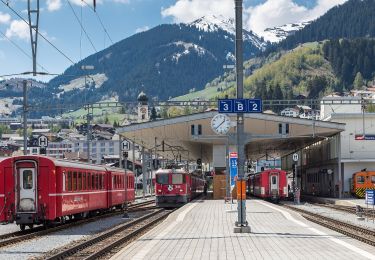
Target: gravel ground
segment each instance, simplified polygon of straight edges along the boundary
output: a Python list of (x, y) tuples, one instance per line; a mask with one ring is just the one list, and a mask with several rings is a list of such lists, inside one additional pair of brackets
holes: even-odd
[(356, 225), (371, 229), (375, 231), (375, 224), (371, 218), (367, 220), (366, 218), (364, 221), (359, 221), (357, 220), (357, 216), (354, 214), (349, 213), (324, 207), (322, 207), (307, 203), (303, 203), (299, 205), (294, 205), (294, 203), (290, 202), (286, 202), (283, 204), (287, 204), (298, 208), (322, 215), (328, 217), (342, 221)]
[[(121, 215), (103, 219), (90, 223), (74, 227), (41, 237), (11, 246), (0, 249), (0, 259), (5, 259), (9, 260), (14, 259), (25, 259), (39, 257), (51, 250), (64, 246), (72, 242), (77, 241), (100, 232), (107, 230), (119, 224), (129, 221), (129, 220), (121, 218)], [(0, 234), (5, 234), (20, 230), (18, 226), (14, 224), (9, 224), (7, 225), (0, 225)], [(139, 212), (129, 213), (130, 218), (136, 218), (149, 212)], [(139, 202), (146, 201), (144, 200), (139, 200)]]
[[(95, 222), (89, 223), (78, 227), (74, 227), (38, 238), (22, 243), (12, 246), (7, 247), (0, 250), (0, 259), (5, 259), (9, 260), (14, 259), (25, 259), (30, 258), (41, 257), (45, 253), (54, 249), (64, 246), (68, 244), (82, 239), (95, 234), (109, 229), (119, 224), (130, 221), (126, 219), (122, 219), (121, 216), (117, 216), (99, 220)], [(136, 213), (129, 213), (129, 217), (134, 218), (147, 213), (134, 212)]]
[(6, 225), (0, 224), (0, 235), (16, 232), (21, 230), (20, 229), (18, 225), (14, 224), (4, 224)]
[[(0, 224), (0, 235), (16, 232), (21, 230), (20, 229), (19, 226), (13, 223), (9, 223), (11, 224)], [(142, 202), (150, 200), (154, 200), (152, 198), (150, 199), (151, 198), (141, 199), (142, 198), (134, 200), (137, 203)], [(28, 228), (29, 227), (26, 227), (26, 231)]]

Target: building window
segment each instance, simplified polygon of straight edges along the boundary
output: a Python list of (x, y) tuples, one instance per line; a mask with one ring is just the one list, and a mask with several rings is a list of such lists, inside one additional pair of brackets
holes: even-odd
[(109, 142), (109, 146), (112, 147), (114, 146), (114, 142), (110, 141), (112, 142)]

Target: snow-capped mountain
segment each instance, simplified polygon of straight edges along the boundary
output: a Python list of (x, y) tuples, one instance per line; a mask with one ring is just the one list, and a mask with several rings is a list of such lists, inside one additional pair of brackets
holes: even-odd
[(300, 30), (311, 23), (312, 22), (303, 22), (301, 23), (294, 23), (286, 24), (284, 25), (271, 28), (268, 28), (260, 35), (265, 39), (263, 40), (268, 41), (272, 43), (277, 43), (287, 38), (287, 36), (294, 34), (295, 32)]
[[(235, 35), (235, 20), (232, 18), (227, 18), (221, 15), (208, 15), (210, 16), (205, 16), (196, 20), (189, 24), (190, 26), (195, 27), (202, 31), (209, 32), (216, 32), (219, 30), (223, 30), (231, 35)], [(246, 31), (248, 30), (243, 30), (244, 37), (244, 41), (248, 41), (261, 50), (263, 50), (267, 47), (267, 43), (262, 40), (259, 36), (252, 32)]]
[[(217, 16), (211, 16), (199, 19), (189, 24), (165, 24), (157, 26), (144, 32), (138, 33), (88, 57), (67, 69), (64, 74), (53, 79), (48, 84), (48, 90), (42, 93), (31, 91), (30, 100), (36, 103), (71, 103), (82, 102), (82, 96), (87, 96), (87, 102), (96, 102), (101, 100), (103, 96), (117, 95), (121, 101), (135, 100), (142, 90), (151, 98), (158, 98), (162, 100), (188, 93), (191, 89), (202, 90), (206, 84), (224, 73), (223, 65), (234, 64), (235, 60), (235, 28), (233, 20)], [(252, 58), (265, 48), (266, 44), (257, 36), (250, 32), (244, 31), (244, 39), (243, 52), (245, 60)], [(86, 72), (81, 70), (81, 66), (87, 64), (93, 65), (95, 69), (90, 72), (90, 81), (86, 76)]]

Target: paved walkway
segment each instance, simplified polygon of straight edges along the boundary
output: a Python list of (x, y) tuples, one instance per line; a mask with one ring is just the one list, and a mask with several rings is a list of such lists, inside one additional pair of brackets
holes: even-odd
[[(111, 259), (268, 259), (368, 259), (375, 259), (375, 248), (315, 224), (307, 221), (299, 215), (273, 204), (258, 200), (247, 201), (247, 218), (252, 230), (251, 234), (234, 234), (233, 225), (237, 217), (237, 212), (230, 212), (230, 206), (222, 201), (207, 200), (191, 203), (181, 208), (168, 217), (165, 221), (139, 239), (135, 241), (118, 253)], [(233, 209), (237, 208), (233, 204)]]

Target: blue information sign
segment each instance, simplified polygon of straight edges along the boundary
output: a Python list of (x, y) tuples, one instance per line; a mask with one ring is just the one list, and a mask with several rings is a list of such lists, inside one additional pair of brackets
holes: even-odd
[(219, 99), (218, 102), (219, 113), (262, 113), (263, 108), (262, 107), (262, 100), (260, 99)]
[(230, 156), (229, 160), (230, 168), (230, 181), (232, 188), (235, 184), (235, 178), (237, 175), (237, 161), (238, 157), (237, 153), (231, 153)]
[(235, 99), (234, 102), (234, 112), (237, 113), (246, 113), (247, 111), (247, 103), (248, 103), (246, 99)]
[(233, 105), (233, 100), (219, 100), (219, 105), (218, 105), (220, 113), (233, 113), (234, 110)]
[(371, 205), (375, 205), (375, 190), (366, 190), (365, 199), (365, 203)]
[(249, 99), (248, 102), (248, 113), (262, 113), (262, 100), (260, 99)]

